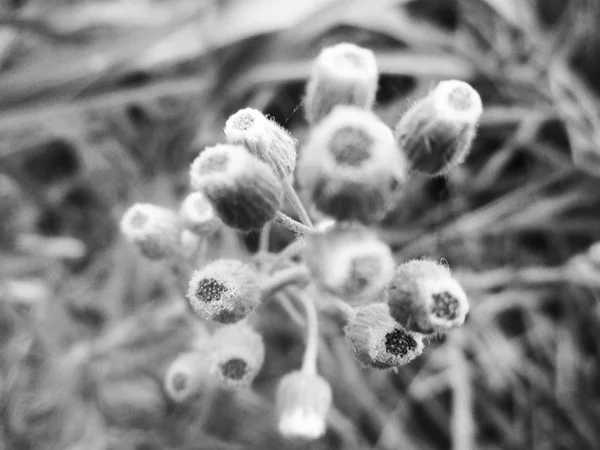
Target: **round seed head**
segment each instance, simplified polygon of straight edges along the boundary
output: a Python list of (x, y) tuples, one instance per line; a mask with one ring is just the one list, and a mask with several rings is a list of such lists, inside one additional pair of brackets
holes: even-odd
[(126, 238), (137, 246), (143, 255), (150, 259), (160, 259), (172, 256), (179, 251), (179, 241), (181, 230), (180, 222), (176, 214), (170, 210), (159, 206), (147, 203), (136, 203), (125, 212), (120, 223), (121, 231)]
[(400, 120), (395, 130), (396, 141), (408, 160), (411, 169), (424, 174), (433, 176), (443, 174), (464, 161), (467, 157), (475, 137), (477, 124), (482, 113), (482, 104), (480, 96), (470, 85), (461, 81), (451, 80), (440, 82), (430, 94), (416, 103)]
[(273, 219), (281, 206), (283, 197), (283, 189), (279, 180), (269, 166), (249, 153), (245, 147), (238, 145), (221, 144), (206, 148), (194, 161), (191, 168), (191, 183), (194, 188), (201, 191), (211, 204), (217, 215), (227, 226), (244, 231), (248, 231), (260, 228)]
[(397, 189), (404, 183), (407, 173), (407, 164), (402, 155), (397, 149), (392, 132), (380, 119), (371, 112), (348, 106), (339, 106), (312, 130), (306, 145), (303, 149), (298, 165), (298, 176), (300, 183), (307, 192), (308, 196), (320, 212), (342, 221), (358, 221), (366, 224), (377, 223), (389, 209), (397, 197)]
[(467, 297), (461, 286), (453, 276), (448, 268), (431, 260), (413, 260), (398, 266), (395, 275), (386, 292), (386, 298), (391, 316), (400, 324), (409, 329), (423, 334), (442, 333), (463, 324), (469, 309)]
[(258, 275), (247, 265), (237, 260), (218, 260), (211, 263), (204, 268), (194, 273), (190, 281), (187, 297), (193, 311), (201, 317), (223, 323), (234, 323), (247, 316), (260, 302), (261, 291), (256, 281)]
[(216, 214), (211, 204), (202, 192), (196, 191), (187, 195), (181, 204), (180, 211), (180, 217), (184, 228), (189, 230), (200, 236), (209, 236), (219, 230), (223, 223)]
[(371, 109), (374, 103), (376, 94), (379, 74), (375, 57), (372, 51), (349, 43), (342, 43), (323, 49), (314, 62), (311, 74), (307, 83), (304, 104), (306, 117), (309, 123), (314, 124), (320, 121), (325, 117), (338, 105), (352, 105), (362, 109)]
[(229, 143), (243, 145), (256, 157), (269, 165), (279, 178), (288, 178), (293, 175), (296, 162), (296, 142), (287, 131), (275, 122), (264, 116), (260, 111), (250, 108), (245, 108), (230, 116), (226, 123), (224, 132)]
[(265, 351), (264, 342), (261, 335), (246, 325), (237, 324), (224, 327), (216, 331), (213, 337), (213, 349), (211, 357), (211, 373), (213, 378), (221, 386), (228, 389), (232, 389), (249, 386), (253, 381), (264, 363)]
[(394, 274), (395, 263), (390, 248), (378, 239), (375, 234), (366, 228), (357, 224), (337, 224), (322, 232), (315, 232), (307, 236), (305, 249), (304, 258), (316, 284), (325, 290), (341, 297), (350, 303), (361, 303), (371, 301), (382, 293)]
[(179, 354), (169, 367), (166, 374), (164, 384), (165, 391), (169, 397), (176, 402), (183, 402), (195, 396), (208, 386), (209, 382), (209, 372), (208, 368), (209, 362), (209, 358), (205, 352), (195, 351), (191, 351)]
[(294, 371), (283, 376), (278, 386), (276, 394), (276, 406), (278, 414), (278, 428), (280, 433), (287, 438), (314, 440), (324, 435), (326, 430), (326, 419), (332, 403), (332, 390), (327, 380), (316, 374), (309, 374), (298, 371)]
[(382, 303), (372, 303), (356, 308), (356, 315), (350, 319), (344, 330), (347, 339), (357, 359), (365, 366), (380, 369), (391, 369), (409, 363), (422, 353), (424, 347), (422, 335), (407, 330), (398, 324), (389, 314), (387, 305)]

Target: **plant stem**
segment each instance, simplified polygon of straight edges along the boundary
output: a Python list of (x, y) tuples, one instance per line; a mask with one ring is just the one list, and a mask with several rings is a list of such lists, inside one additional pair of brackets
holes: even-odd
[(312, 228), (313, 225), (311, 219), (299, 198), (296, 191), (293, 186), (291, 181), (289, 177), (284, 177), (281, 179), (284, 190), (284, 194), (286, 198), (298, 216), (302, 224)]
[(296, 265), (282, 270), (281, 270), (265, 280), (265, 282), (261, 284), (262, 296), (264, 300), (287, 285), (296, 283), (308, 280), (309, 274), (310, 274), (307, 268), (303, 265)]
[(258, 252), (261, 253), (267, 253), (269, 249), (270, 237), (272, 226), (272, 222), (267, 222), (263, 227), (260, 232)]
[(294, 287), (290, 287), (285, 290), (292, 294), (294, 298), (295, 298), (302, 302), (306, 312), (307, 324), (307, 341), (302, 366), (302, 371), (307, 374), (315, 374), (317, 361), (319, 336), (318, 325), (318, 318), (316, 308), (312, 299), (304, 292)]
[(279, 210), (276, 215), (274, 220), (281, 225), (299, 235), (303, 235), (309, 233), (312, 229), (297, 221), (291, 218)]
[(305, 244), (301, 239), (297, 238), (285, 247), (275, 258), (272, 262), (270, 270), (270, 273), (274, 273), (278, 269), (286, 262), (290, 260), (294, 257), (301, 252)]

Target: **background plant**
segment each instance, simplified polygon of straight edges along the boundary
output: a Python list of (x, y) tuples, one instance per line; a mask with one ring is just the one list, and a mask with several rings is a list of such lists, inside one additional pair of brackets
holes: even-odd
[[(131, 364), (97, 384), (102, 414), (85, 402), (72, 407), (90, 407), (88, 416), (64, 407), (66, 417), (87, 417), (89, 432), (104, 437), (108, 428), (118, 442), (141, 440), (183, 447), (201, 431), (260, 449), (277, 439), (268, 424), (256, 420), (256, 411), (271, 411), (271, 405), (253, 398), (233, 398), (221, 393), (203, 427), (197, 427), (197, 410), (166, 417), (159, 406), (156, 416), (114, 406), (118, 386), (155, 386), (153, 380), (136, 375), (134, 384), (124, 375), (143, 372), (160, 353), (165, 359), (190, 338), (183, 333), (139, 352), (144, 338), (120, 331), (129, 338), (109, 337), (108, 329), (153, 324), (139, 309), (156, 306), (178, 291), (174, 279), (159, 266), (141, 261), (118, 239), (116, 224), (126, 206), (141, 199), (173, 207), (187, 184), (187, 166), (200, 148), (220, 141), (222, 125), (229, 114), (248, 104), (271, 115), (302, 140), (304, 124), (297, 109), (310, 62), (323, 45), (347, 40), (375, 49), (382, 74), (376, 111), (392, 125), (407, 103), (440, 79), (461, 78), (476, 86), (487, 106), (469, 162), (446, 177), (414, 182), (401, 209), (389, 217), (389, 235), (401, 260), (417, 257), (446, 258), (473, 299), (470, 317), (455, 346), (445, 340), (394, 376), (358, 371), (336, 339), (329, 341), (334, 356), (327, 377), (338, 376), (335, 398), (353, 398), (339, 405), (339, 423), (348, 434), (333, 433), (322, 445), (388, 448), (406, 447), (461, 448), (462, 429), (475, 438), (478, 448), (594, 447), (596, 443), (597, 316), (596, 309), (597, 270), (588, 248), (598, 237), (595, 141), (597, 121), (595, 3), (589, 2), (400, 1), (374, 4), (298, 3), (297, 9), (268, 4), (269, 14), (255, 14), (255, 21), (241, 20), (263, 3), (241, 2), (218, 8), (206, 2), (198, 13), (169, 6), (169, 16), (160, 2), (135, 6), (121, 4), (69, 6), (31, 2), (15, 16), (3, 13), (3, 70), (1, 86), (2, 170), (11, 177), (3, 182), (3, 207), (18, 203), (16, 222), (3, 221), (7, 245), (3, 251), (3, 308), (17, 309), (21, 315), (2, 314), (18, 325), (10, 336), (30, 336), (35, 329), (53, 361), (75, 343), (105, 336), (108, 355), (100, 354), (94, 362), (111, 368), (129, 360)], [(302, 347), (300, 330), (281, 329), (269, 317), (267, 364), (255, 386), (268, 392), (282, 373), (298, 366)], [(24, 358), (41, 347), (20, 347), (27, 339), (7, 339), (3, 349), (3, 393), (15, 386), (14, 366), (31, 377), (18, 377), (21, 393), (38, 387), (35, 374), (47, 369)], [(36, 441), (36, 419), (29, 422), (4, 421), (6, 440)], [(119, 428), (136, 429), (150, 422), (156, 436), (127, 434)], [(175, 326), (177, 319), (157, 320), (156, 334)], [(236, 241), (218, 245), (232, 256), (238, 253)], [(274, 249), (288, 241), (288, 235), (273, 238)], [(205, 23), (175, 34), (184, 24)], [(257, 237), (249, 236), (247, 245), (254, 250)], [(104, 421), (120, 412), (126, 419)], [(245, 402), (247, 409), (232, 406), (232, 401)], [(145, 389), (138, 397), (152, 404)]]

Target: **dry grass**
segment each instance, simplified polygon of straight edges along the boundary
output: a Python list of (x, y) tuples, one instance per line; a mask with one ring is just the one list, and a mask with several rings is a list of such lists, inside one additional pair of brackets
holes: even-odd
[[(412, 0), (278, 2), (273, 0), (73, 2), (34, 0), (6, 3), (0, 17), (0, 188), (2, 263), (0, 270), (0, 379), (3, 449), (51, 448), (47, 442), (66, 440), (95, 443), (74, 448), (227, 448), (520, 449), (591, 449), (600, 447), (600, 306), (600, 255), (587, 250), (600, 236), (600, 67), (597, 58), (599, 8), (593, 0)], [(266, 111), (301, 139), (306, 127), (301, 113), (302, 84), (319, 47), (347, 39), (375, 49), (382, 72), (377, 111), (392, 125), (410, 101), (442, 78), (461, 78), (473, 84), (483, 96), (485, 110), (475, 147), (467, 164), (443, 179), (412, 179), (401, 205), (386, 221), (382, 234), (394, 245), (399, 261), (422, 256), (447, 259), (471, 296), (472, 311), (464, 329), (432, 343), (423, 356), (395, 374), (360, 371), (342, 341), (334, 318), (323, 324), (322, 372), (334, 385), (335, 407), (328, 436), (316, 445), (288, 444), (277, 437), (272, 424), (272, 393), (275, 379), (301, 361), (302, 327), (279, 326), (285, 312), (275, 305), (265, 308), (261, 325), (269, 344), (267, 363), (257, 382), (256, 393), (236, 396), (217, 394), (184, 411), (162, 405), (153, 378), (187, 339), (185, 321), (174, 312), (143, 312), (179, 295), (177, 285), (159, 264), (143, 261), (117, 236), (115, 223), (125, 206), (139, 199), (173, 206), (185, 188), (187, 166), (200, 147), (222, 140), (222, 125), (227, 115), (246, 105)], [(38, 396), (39, 378), (59, 361), (74, 402)], [(11, 407), (13, 387), (50, 406), (34, 417)], [(240, 251), (235, 242), (220, 242), (228, 253)], [(274, 246), (283, 245), (288, 235), (276, 234)], [(242, 239), (252, 252), (257, 236)], [(57, 436), (69, 422), (69, 438)], [(27, 379), (14, 380), (15, 373), (28, 373)], [(149, 335), (135, 333), (151, 324)], [(26, 3), (10, 12), (11, 3)], [(78, 382), (67, 377), (83, 372)]]

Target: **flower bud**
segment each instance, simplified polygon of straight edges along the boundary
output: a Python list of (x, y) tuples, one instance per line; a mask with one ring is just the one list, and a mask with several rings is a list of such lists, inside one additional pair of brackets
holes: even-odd
[(215, 213), (211, 204), (202, 192), (197, 191), (188, 194), (181, 204), (180, 211), (180, 216), (183, 227), (191, 231), (200, 236), (208, 236), (216, 232), (222, 225), (222, 221)]
[(293, 175), (296, 162), (296, 142), (287, 131), (274, 121), (267, 118), (260, 111), (250, 108), (245, 108), (230, 116), (226, 123), (224, 131), (229, 143), (243, 145), (255, 156), (266, 163), (272, 168), (279, 178), (288, 178)]
[(159, 206), (147, 203), (136, 203), (127, 210), (123, 216), (120, 224), (121, 230), (126, 238), (137, 245), (143, 255), (150, 259), (160, 259), (170, 257), (179, 251), (179, 243), (181, 228), (179, 220), (176, 214), (170, 210)]
[(332, 390), (327, 380), (316, 374), (309, 374), (298, 371), (294, 371), (283, 376), (279, 383), (276, 394), (276, 406), (278, 414), (278, 430), (284, 436), (290, 438), (300, 438), (313, 440), (323, 436), (326, 430), (326, 418), (332, 404)]
[(395, 130), (395, 138), (400, 148), (405, 154), (412, 170), (432, 176), (445, 173), (465, 160), (469, 152), (475, 137), (477, 124), (482, 113), (482, 103), (479, 94), (467, 83), (456, 80), (441, 81), (429, 95), (417, 102), (400, 120)]
[(350, 303), (357, 303), (371, 301), (378, 295), (382, 293), (394, 274), (395, 263), (390, 249), (385, 243), (381, 242), (373, 232), (359, 224), (345, 224), (333, 225), (323, 232), (315, 232), (306, 236), (306, 244), (304, 252), (304, 258), (316, 284), (325, 290), (341, 297)]
[(190, 281), (187, 297), (193, 311), (201, 317), (223, 323), (234, 323), (247, 316), (260, 302), (261, 291), (257, 281), (257, 275), (252, 268), (240, 261), (234, 260), (218, 260), (195, 272)]
[(406, 179), (407, 165), (402, 154), (397, 149), (391, 130), (371, 112), (348, 106), (338, 106), (332, 113), (316, 126), (312, 130), (307, 143), (302, 152), (298, 166), (298, 179), (319, 211), (341, 221), (356, 221), (367, 224), (377, 223), (390, 208), (397, 197), (397, 189)]
[(227, 226), (244, 231), (259, 229), (274, 218), (282, 203), (283, 190), (280, 182), (269, 166), (249, 153), (245, 147), (237, 145), (220, 144), (215, 146), (206, 148), (193, 162), (190, 173), (192, 187), (203, 192), (212, 205), (216, 213)]
[(305, 114), (309, 123), (314, 124), (326, 117), (336, 105), (351, 105), (364, 109), (371, 109), (374, 103), (378, 84), (378, 70), (376, 60), (372, 51), (349, 43), (342, 43), (323, 49), (315, 61), (306, 88), (306, 95), (304, 100)]
[(262, 336), (246, 324), (227, 325), (217, 330), (213, 337), (214, 346), (211, 358), (211, 374), (221, 387), (232, 389), (249, 386), (259, 372), (264, 362), (265, 348)]
[(391, 369), (409, 363), (422, 353), (424, 347), (422, 335), (407, 330), (401, 326), (390, 317), (387, 305), (382, 303), (373, 303), (357, 307), (355, 316), (350, 319), (344, 330), (346, 336), (352, 348), (357, 359), (365, 366), (381, 369)]
[(206, 352), (196, 351), (191, 351), (179, 354), (169, 367), (165, 376), (164, 387), (166, 394), (175, 402), (182, 402), (200, 393), (209, 383), (209, 372), (208, 368), (209, 362), (209, 358)]
[(400, 324), (410, 330), (425, 334), (430, 334), (438, 332), (445, 332), (452, 328), (463, 324), (469, 308), (467, 297), (463, 289), (447, 267), (430, 260), (413, 260), (398, 266), (395, 275), (386, 292), (386, 300), (389, 306), (390, 315)]

